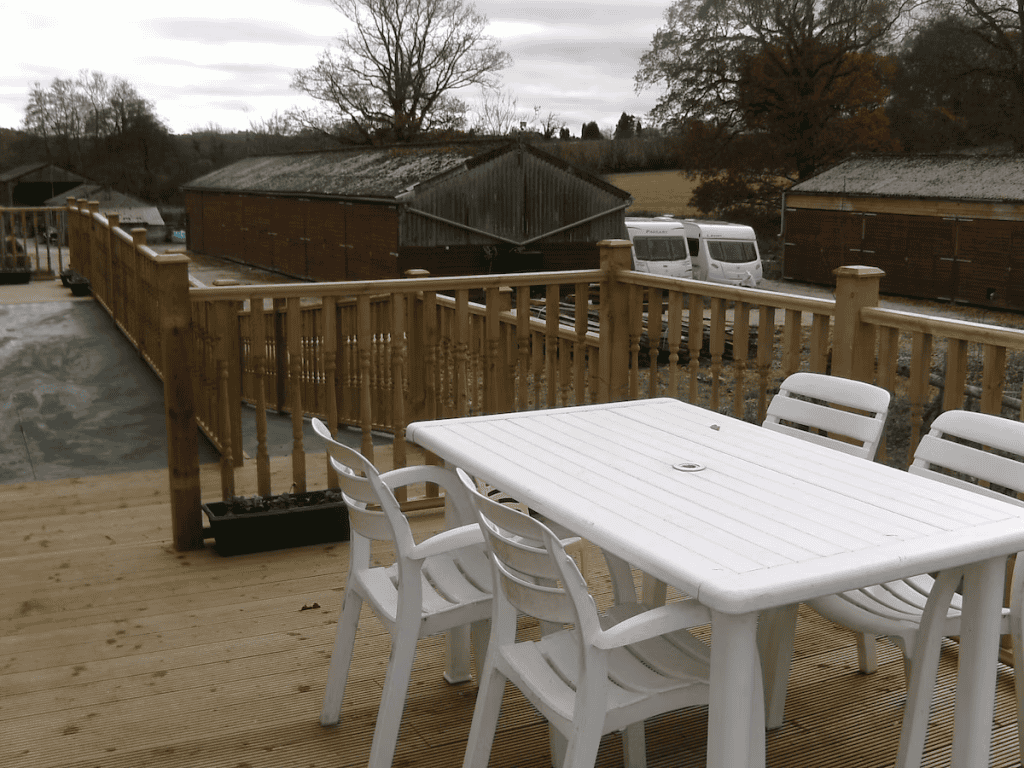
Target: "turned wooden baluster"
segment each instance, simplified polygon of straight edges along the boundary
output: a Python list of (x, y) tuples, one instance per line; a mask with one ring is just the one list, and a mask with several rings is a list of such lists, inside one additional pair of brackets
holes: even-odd
[(250, 297), (251, 336), (254, 373), (254, 385), (257, 447), (256, 454), (257, 491), (261, 495), (269, 495), (271, 491), (270, 465), (267, 444), (267, 419), (266, 415), (267, 403), (267, 338), (266, 317), (263, 297)]
[(930, 377), (933, 339), (932, 335), (920, 332), (913, 333), (911, 373), (909, 385), (911, 422), (911, 440), (908, 454), (913, 454), (920, 440), (927, 394), (930, 384)]
[(372, 439), (372, 346), (372, 337), (370, 303), (369, 296), (361, 295), (357, 299), (357, 318), (356, 339), (358, 363), (358, 385), (360, 409), (359, 420), (362, 435), (361, 452), (369, 460), (373, 462), (374, 451)]
[[(405, 435), (405, 392), (406, 364), (408, 351), (405, 332), (405, 294), (395, 291), (391, 297), (392, 310), (391, 347), (391, 358), (393, 406), (392, 412), (393, 438), (393, 467), (398, 468), (407, 466), (407, 447)], [(408, 487), (395, 489), (395, 496), (400, 501), (408, 500)]]
[(589, 325), (589, 287), (587, 283), (575, 284), (575, 328), (575, 336), (573, 354), (573, 372), (571, 389), (575, 397), (574, 404), (584, 404), (587, 400), (587, 378), (586, 374), (587, 352), (586, 336)]
[(688, 298), (688, 347), (689, 359), (688, 363), (689, 373), (689, 390), (688, 394), (689, 402), (693, 404), (699, 404), (698, 378), (700, 353), (703, 345), (704, 326), (703, 305), (703, 297), (698, 294), (690, 294)]
[(758, 388), (758, 395), (757, 418), (758, 423), (763, 422), (766, 415), (768, 398), (769, 379), (774, 352), (775, 308), (768, 306), (762, 306), (759, 310), (757, 365), (759, 379)]
[(663, 291), (659, 288), (648, 288), (648, 318), (647, 322), (649, 363), (648, 396), (652, 398), (656, 397), (658, 393), (658, 363), (663, 327)]
[(454, 392), (455, 416), (464, 416), (469, 415), (469, 404), (467, 388), (468, 364), (468, 341), (469, 329), (468, 290), (462, 289), (456, 291), (456, 311), (453, 330), (454, 350)]
[[(338, 422), (338, 409), (337, 352), (338, 345), (337, 322), (337, 304), (335, 296), (323, 296), (322, 301), (323, 342), (322, 347), (323, 365), (324, 411), (332, 436), (336, 434)], [(327, 487), (332, 488), (339, 488), (337, 476), (325, 452)]]
[(628, 373), (628, 399), (633, 400), (638, 399), (639, 383), (639, 353), (641, 348), (640, 341), (643, 329), (643, 309), (643, 287), (628, 285), (623, 288), (627, 292), (628, 320), (628, 358), (630, 362)]
[(516, 299), (516, 333), (518, 362), (517, 373), (518, 390), (517, 395), (517, 410), (528, 410), (529, 396), (531, 346), (530, 323), (530, 292), (528, 286), (521, 286), (517, 288)]
[(786, 308), (783, 331), (782, 350), (782, 374), (784, 378), (800, 370), (800, 359), (802, 343), (802, 329), (801, 325), (802, 319), (802, 311)]
[(748, 362), (749, 350), (750, 315), (750, 305), (744, 302), (736, 301), (733, 308), (733, 351), (734, 373), (733, 414), (737, 419), (743, 419), (745, 414), (745, 376)]
[(306, 478), (305, 455), (303, 440), (302, 360), (302, 347), (300, 315), (301, 309), (299, 297), (287, 298), (286, 324), (287, 328), (287, 346), (290, 399), (293, 441), (292, 458), (292, 471), (294, 492), (303, 494), (306, 490)]
[(711, 409), (717, 411), (720, 406), (721, 397), (720, 386), (720, 379), (725, 342), (725, 302), (723, 298), (711, 298), (710, 337), (711, 371), (712, 380), (711, 391)]

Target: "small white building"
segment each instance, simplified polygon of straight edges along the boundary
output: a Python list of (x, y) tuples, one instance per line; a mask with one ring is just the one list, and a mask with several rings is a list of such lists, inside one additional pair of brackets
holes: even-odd
[(93, 183), (83, 183), (58, 196), (46, 201), (43, 205), (52, 206), (65, 205), (68, 198), (98, 202), (100, 213), (118, 215), (120, 228), (126, 231), (141, 227), (147, 229), (147, 243), (166, 242), (168, 233), (166, 225), (158, 208), (134, 196), (116, 191), (109, 187)]

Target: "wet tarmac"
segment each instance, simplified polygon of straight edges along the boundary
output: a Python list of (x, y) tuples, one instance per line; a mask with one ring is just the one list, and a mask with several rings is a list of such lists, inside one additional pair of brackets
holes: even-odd
[[(44, 280), (24, 285), (0, 286), (0, 485), (165, 468), (167, 461), (163, 385), (99, 304), (89, 298), (73, 298), (58, 280)], [(291, 416), (269, 413), (268, 418), (268, 451), (272, 457), (291, 455), (293, 445)], [(256, 454), (255, 410), (243, 407), (243, 450), (249, 457)], [(200, 432), (199, 447), (201, 464), (218, 462), (220, 456)], [(307, 418), (304, 422), (304, 443), (307, 453), (319, 444)], [(339, 440), (358, 448), (362, 436), (356, 429), (341, 432)], [(385, 436), (376, 436), (375, 443), (389, 442)]]
[[(0, 483), (54, 479), (167, 467), (162, 383), (118, 331), (112, 321), (97, 303), (87, 299), (83, 301), (48, 301), (32, 303), (0, 304)], [(201, 448), (201, 462), (216, 461), (217, 455), (205, 439)]]

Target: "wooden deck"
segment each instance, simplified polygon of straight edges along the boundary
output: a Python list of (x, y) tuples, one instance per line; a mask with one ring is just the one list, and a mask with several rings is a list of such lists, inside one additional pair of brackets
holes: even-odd
[[(0, 599), (0, 765), (9, 768), (237, 768), (343, 767), (365, 766), (389, 648), (384, 630), (372, 617), (362, 622), (341, 727), (321, 729), (318, 715), (347, 563), (347, 545), (323, 546), (227, 558), (210, 550), (180, 555), (171, 549), (166, 471), (0, 487), (0, 561), (5, 584)], [(894, 648), (882, 646), (878, 674), (858, 675), (852, 636), (804, 610), (801, 618), (785, 726), (768, 737), (768, 766), (862, 766), (875, 768), (894, 763), (904, 697), (901, 660)], [(475, 685), (450, 686), (443, 682), (444, 644), (440, 637), (421, 644), (395, 762), (395, 766), (460, 766), (474, 703)], [(510, 686), (491, 765), (509, 768), (545, 768), (549, 765), (545, 724)], [(648, 723), (648, 753), (650, 766), (704, 766), (706, 711), (692, 709)], [(955, 644), (947, 643), (925, 765), (948, 764)], [(1018, 765), (1011, 669), (1000, 668), (992, 766)], [(620, 740), (608, 736), (598, 764), (621, 766)], [(217, 498), (216, 468), (204, 468), (204, 498)], [(310, 487), (322, 487), (322, 458), (309, 458)], [(438, 515), (416, 517), (415, 527), (423, 533), (440, 527)], [(600, 602), (607, 599), (607, 582), (599, 572), (592, 581)], [(275, 465), (283, 477), (290, 467), (288, 458)], [(237, 483), (246, 490), (246, 469)]]

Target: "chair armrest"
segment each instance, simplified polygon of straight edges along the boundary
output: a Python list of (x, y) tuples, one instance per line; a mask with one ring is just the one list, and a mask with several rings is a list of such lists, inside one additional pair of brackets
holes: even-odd
[(606, 650), (639, 642), (676, 631), (703, 625), (711, 621), (710, 610), (693, 599), (670, 603), (638, 613), (601, 632), (593, 640), (594, 646)]
[(380, 474), (381, 481), (389, 488), (393, 490), (396, 488), (418, 483), (434, 483), (442, 486), (446, 491), (457, 490), (461, 489), (462, 485), (457, 476), (449, 470), (443, 467), (432, 465), (415, 465), (395, 469)]
[(414, 546), (408, 555), (410, 560), (422, 560), (432, 556), (448, 553), (454, 550), (476, 545), (484, 545), (484, 535), (479, 525), (471, 524), (443, 531)]

